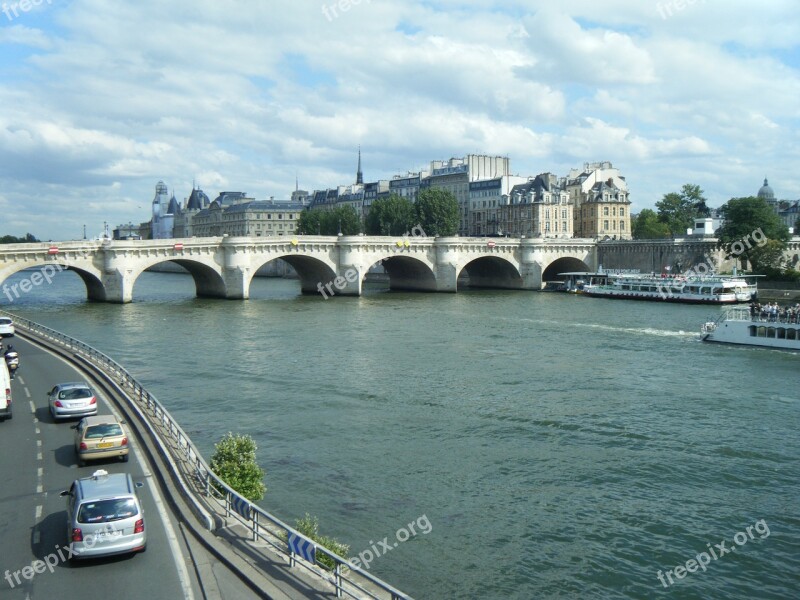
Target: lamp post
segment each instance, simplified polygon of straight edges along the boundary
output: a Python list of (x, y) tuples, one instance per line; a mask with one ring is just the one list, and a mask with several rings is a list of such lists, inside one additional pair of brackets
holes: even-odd
[(338, 235), (340, 236), (344, 235), (342, 233), (341, 218), (339, 218), (338, 225)]

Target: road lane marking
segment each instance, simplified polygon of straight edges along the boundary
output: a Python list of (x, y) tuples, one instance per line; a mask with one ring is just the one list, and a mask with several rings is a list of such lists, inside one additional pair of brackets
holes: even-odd
[(41, 432), (41, 431), (39, 427), (37, 425), (35, 428), (35, 432), (38, 436)]
[(42, 444), (42, 440), (38, 439), (40, 440), (37, 440), (37, 447), (40, 447), (41, 449)]
[(37, 477), (41, 478), (43, 475), (43, 470), (45, 470), (41, 467), (38, 468)]
[(32, 415), (33, 414), (35, 414), (36, 410), (36, 408), (33, 402), (34, 401), (29, 401), (30, 406)]
[(37, 505), (36, 508), (35, 512), (36, 516), (35, 518), (38, 520), (40, 519), (42, 515), (43, 507), (42, 505)]
[(27, 387), (23, 388), (23, 389), (25, 393), (27, 398), (31, 398), (31, 394), (28, 388)]
[(37, 546), (40, 542), (40, 532), (38, 529), (34, 531), (33, 536), (33, 544)]
[[(147, 484), (150, 489), (162, 522), (169, 544), (180, 582), (184, 592), (184, 598), (187, 600), (194, 600), (194, 597), (190, 580), (181, 549), (174, 529), (169, 517), (157, 485), (153, 481), (154, 478), (150, 470), (148, 465), (137, 448), (133, 447), (134, 452), (145, 476)], [(116, 414), (116, 410), (112, 407), (112, 411)]]
[(37, 455), (37, 460), (41, 461), (42, 459), (43, 461), (43, 454), (40, 452), (38, 452)]
[(25, 385), (25, 381), (24, 380), (21, 376), (17, 376), (17, 377), (22, 385)]
[(36, 493), (41, 493), (43, 492), (43, 488), (42, 484), (38, 484), (36, 489)]

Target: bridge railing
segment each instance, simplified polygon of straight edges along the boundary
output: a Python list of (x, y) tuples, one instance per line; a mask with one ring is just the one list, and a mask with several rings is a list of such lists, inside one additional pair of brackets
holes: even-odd
[[(336, 596), (357, 599), (368, 598), (376, 600), (412, 600), (412, 598), (330, 550), (317, 544), (278, 518), (241, 496), (213, 472), (189, 437), (156, 397), (121, 365), (97, 349), (79, 340), (28, 319), (0, 310), (0, 314), (11, 317), (15, 326), (79, 355), (96, 366), (122, 386), (130, 396), (159, 427), (154, 429), (157, 435), (159, 430), (171, 443), (165, 445), (186, 465), (196, 481), (189, 483), (200, 490), (209, 504), (215, 504), (228, 519), (232, 518), (246, 529), (248, 541), (263, 543), (287, 559), (290, 567), (299, 566), (327, 580), (335, 587)], [(289, 544), (289, 537), (305, 542), (305, 547), (313, 546), (317, 555), (322, 554), (330, 565), (310, 562), (294, 552)]]

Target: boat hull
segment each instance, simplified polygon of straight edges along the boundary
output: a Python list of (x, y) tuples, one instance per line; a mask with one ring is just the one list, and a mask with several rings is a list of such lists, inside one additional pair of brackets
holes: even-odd
[(720, 305), (744, 303), (751, 301), (751, 297), (746, 298), (738, 298), (734, 295), (714, 296), (697, 296), (686, 294), (676, 295), (648, 292), (628, 292), (612, 290), (602, 290), (584, 289), (583, 294), (587, 296), (602, 298), (633, 300), (666, 302), (696, 304)]
[(734, 320), (727, 320), (717, 323), (709, 323), (704, 326), (701, 340), (707, 342), (764, 347), (800, 351), (800, 324), (792, 323)]

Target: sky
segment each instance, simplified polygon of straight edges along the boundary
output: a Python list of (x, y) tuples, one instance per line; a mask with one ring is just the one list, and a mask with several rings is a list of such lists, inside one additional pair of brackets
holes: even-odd
[(635, 213), (688, 183), (700, 185), (713, 208), (733, 197), (755, 195), (766, 176), (778, 199), (800, 199), (800, 180), (793, 171), (800, 165), (800, 25), (796, 0), (766, 0), (756, 5), (744, 0), (533, 0), (496, 2), (492, 0), (136, 0), (0, 0), (0, 235), (30, 233), (45, 241), (101, 235), (105, 226), (149, 220), (156, 182), (163, 180), (181, 203), (197, 184), (212, 200), (220, 191), (243, 191), (258, 199), (288, 199), (296, 184), (307, 191), (354, 183), (359, 145), (365, 182), (423, 169), (431, 161), (476, 154), (510, 157), (511, 172), (525, 177), (549, 171), (561, 176), (587, 162), (610, 160), (627, 180)]

